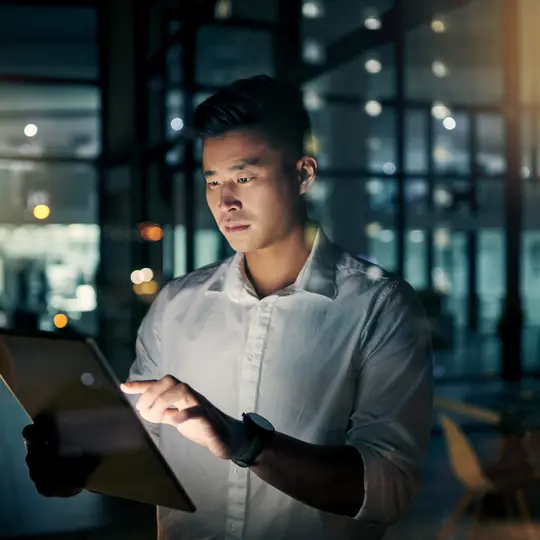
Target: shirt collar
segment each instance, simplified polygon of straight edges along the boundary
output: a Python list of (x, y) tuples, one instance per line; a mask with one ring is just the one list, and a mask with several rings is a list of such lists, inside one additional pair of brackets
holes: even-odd
[[(330, 299), (334, 299), (337, 293), (335, 274), (336, 268), (335, 248), (319, 224), (316, 223), (307, 228), (315, 232), (315, 237), (311, 252), (294, 284), (282, 290), (277, 294), (284, 295), (291, 294), (300, 290), (324, 296)], [(234, 301), (240, 301), (243, 294), (247, 293), (251, 296), (257, 296), (244, 272), (244, 253), (237, 252), (218, 279), (217, 278), (208, 290), (216, 292), (226, 292)]]

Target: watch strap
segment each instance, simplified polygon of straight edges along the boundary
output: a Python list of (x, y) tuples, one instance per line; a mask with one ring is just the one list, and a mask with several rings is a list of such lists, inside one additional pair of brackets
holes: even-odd
[(261, 438), (256, 434), (253, 435), (247, 447), (236, 457), (232, 458), (232, 462), (238, 466), (244, 468), (250, 467), (261, 452), (263, 448), (263, 442)]

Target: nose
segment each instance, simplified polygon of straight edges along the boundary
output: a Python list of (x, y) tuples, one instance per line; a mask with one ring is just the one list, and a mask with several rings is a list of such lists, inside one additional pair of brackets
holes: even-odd
[(219, 209), (225, 212), (241, 210), (242, 206), (241, 202), (238, 198), (235, 190), (226, 185), (224, 185), (221, 190), (220, 194)]

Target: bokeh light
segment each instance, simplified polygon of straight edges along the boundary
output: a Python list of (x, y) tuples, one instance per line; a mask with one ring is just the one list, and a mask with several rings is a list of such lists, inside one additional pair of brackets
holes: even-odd
[(38, 127), (34, 124), (27, 124), (24, 129), (24, 134), (28, 137), (34, 137), (38, 132)]
[(36, 205), (33, 209), (33, 214), (36, 219), (41, 220), (47, 219), (50, 215), (51, 212), (50, 207), (44, 204), (38, 204), (40, 205)]
[(382, 111), (382, 107), (381, 103), (375, 100), (369, 100), (366, 104), (365, 106), (365, 110), (368, 115), (373, 117), (378, 116), (380, 115)]
[(159, 225), (150, 223), (143, 223), (139, 226), (139, 230), (142, 238), (147, 241), (155, 242), (160, 241), (163, 237), (163, 229)]
[(68, 318), (65, 314), (59, 313), (54, 316), (53, 321), (53, 322), (56, 328), (61, 329), (66, 327), (68, 323)]

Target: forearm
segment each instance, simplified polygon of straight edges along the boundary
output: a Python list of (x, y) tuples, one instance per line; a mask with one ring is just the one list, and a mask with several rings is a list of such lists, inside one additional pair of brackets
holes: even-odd
[(293, 498), (317, 509), (337, 514), (354, 517), (362, 506), (364, 498), (364, 465), (359, 452), (351, 446), (326, 446), (309, 444), (276, 432), (272, 440), (252, 465), (251, 470), (264, 481)]

